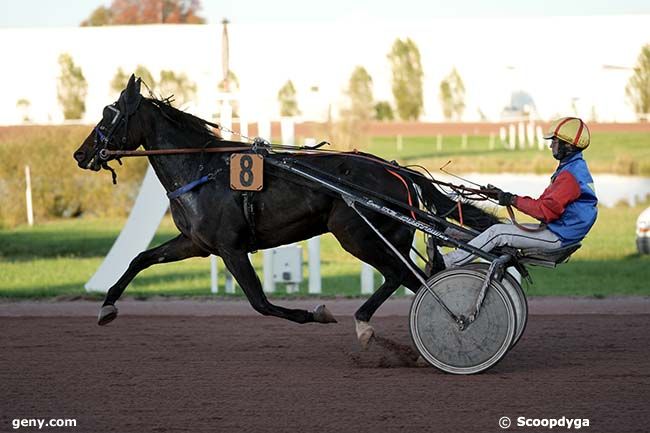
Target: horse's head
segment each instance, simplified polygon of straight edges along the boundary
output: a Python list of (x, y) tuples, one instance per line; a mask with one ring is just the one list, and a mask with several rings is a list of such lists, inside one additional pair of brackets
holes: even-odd
[(121, 93), (117, 101), (104, 107), (102, 119), (74, 153), (74, 158), (82, 169), (89, 169), (97, 172), (102, 168), (111, 170), (107, 163), (111, 159), (104, 154), (104, 150), (135, 150), (141, 143), (141, 137), (137, 137), (137, 131), (141, 128), (133, 128), (129, 131), (129, 121), (139, 108), (143, 98), (140, 92), (141, 79), (132, 75), (126, 87)]

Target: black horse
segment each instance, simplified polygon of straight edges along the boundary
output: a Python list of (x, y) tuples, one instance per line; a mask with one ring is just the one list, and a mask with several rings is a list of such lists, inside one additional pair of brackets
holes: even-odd
[[(358, 338), (363, 346), (367, 345), (375, 332), (368, 322), (379, 306), (402, 284), (415, 292), (421, 283), (397, 256), (393, 254), (358, 214), (341, 199), (320, 185), (267, 165), (264, 174), (264, 189), (252, 195), (249, 206), (253, 208), (254, 222), (245, 210), (244, 193), (230, 189), (228, 167), (229, 153), (200, 153), (148, 157), (160, 181), (167, 191), (173, 191), (207, 174), (212, 176), (210, 182), (170, 200), (171, 214), (180, 234), (175, 238), (155, 248), (143, 252), (133, 259), (128, 269), (109, 290), (99, 314), (98, 324), (103, 325), (115, 319), (117, 311), (114, 305), (130, 282), (139, 272), (152, 265), (212, 254), (220, 256), (244, 292), (253, 308), (261, 314), (280, 317), (300, 323), (314, 322), (327, 323), (336, 321), (323, 304), (312, 311), (285, 308), (269, 303), (247, 254), (252, 251), (274, 247), (299, 241), (331, 231), (345, 250), (377, 269), (385, 278), (384, 284), (355, 312)], [(140, 80), (132, 76), (117, 102), (105, 108), (102, 119), (73, 155), (80, 168), (96, 171), (110, 168), (99, 155), (102, 149), (117, 150), (136, 150), (141, 144), (145, 150), (218, 147), (221, 139), (203, 120), (174, 108), (166, 101), (143, 97), (140, 93)], [(293, 156), (317, 169), (364, 188), (380, 191), (382, 195), (405, 202), (409, 193), (415, 206), (419, 205), (413, 183), (418, 184), (425, 205), (458, 219), (456, 204), (425, 179), (416, 177), (404, 180), (388, 170), (385, 161), (373, 156), (358, 157), (348, 154), (333, 154), (324, 156)], [(399, 251), (407, 257), (414, 237), (414, 230), (388, 217), (364, 211), (368, 218)], [(482, 230), (497, 222), (496, 217), (468, 204), (463, 204), (464, 221), (474, 229)], [(284, 154), (270, 153), (266, 158), (279, 158)]]

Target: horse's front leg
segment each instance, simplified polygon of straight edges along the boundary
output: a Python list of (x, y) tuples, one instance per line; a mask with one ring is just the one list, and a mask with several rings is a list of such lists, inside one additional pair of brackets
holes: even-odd
[(98, 317), (98, 325), (105, 325), (113, 320), (117, 317), (117, 309), (114, 305), (130, 282), (133, 280), (138, 273), (154, 264), (178, 261), (191, 257), (202, 256), (204, 257), (210, 255), (206, 251), (200, 248), (196, 245), (188, 238), (181, 234), (175, 238), (159, 246), (141, 253), (132, 260), (127, 270), (113, 286), (108, 291)]
[(274, 316), (300, 323), (316, 322), (323, 323), (336, 323), (335, 318), (324, 305), (317, 306), (313, 311), (309, 311), (297, 309), (290, 309), (275, 305), (269, 302), (265, 294), (261, 283), (245, 251), (220, 251), (220, 255), (223, 260), (225, 265), (237, 281), (247, 297), (252, 307), (261, 314)]

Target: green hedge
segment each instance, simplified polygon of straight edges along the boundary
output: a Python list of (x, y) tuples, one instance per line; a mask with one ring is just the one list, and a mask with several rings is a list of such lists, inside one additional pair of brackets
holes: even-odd
[(98, 173), (80, 169), (72, 155), (91, 131), (91, 126), (19, 126), (0, 128), (0, 227), (11, 227), (26, 223), (25, 190), (25, 165), (30, 167), (32, 183), (33, 207), (36, 222), (57, 218), (70, 218), (82, 215), (105, 216), (124, 216), (128, 214), (145, 172), (147, 163), (144, 159), (131, 159), (122, 167), (117, 167), (119, 184), (114, 187), (109, 171), (102, 171)]

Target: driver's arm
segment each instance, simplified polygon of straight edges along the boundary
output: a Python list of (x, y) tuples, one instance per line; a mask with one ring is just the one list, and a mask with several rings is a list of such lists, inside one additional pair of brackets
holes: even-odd
[(574, 176), (569, 171), (562, 171), (537, 200), (526, 196), (516, 196), (512, 204), (519, 210), (545, 223), (551, 222), (561, 217), (567, 205), (579, 198), (580, 194), (580, 187)]

